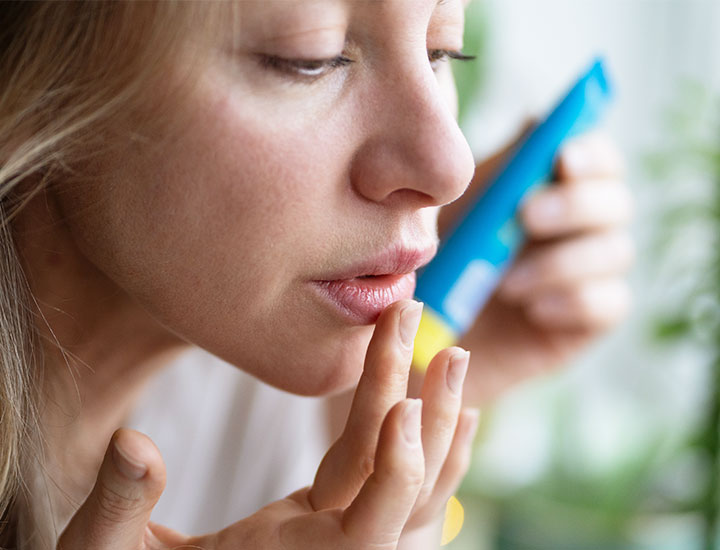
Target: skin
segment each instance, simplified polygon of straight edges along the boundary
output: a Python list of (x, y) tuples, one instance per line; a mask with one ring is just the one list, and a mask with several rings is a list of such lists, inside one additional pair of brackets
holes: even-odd
[[(434, 2), (426, 2), (422, 10), (408, 10), (403, 2), (372, 4), (321, 1), (327, 10), (306, 9), (302, 2), (240, 2), (241, 40), (236, 52), (212, 51), (193, 88), (174, 111), (188, 129), (176, 137), (151, 136), (165, 146), (133, 146), (104, 162), (102, 186), (72, 187), (58, 195), (58, 203), (80, 253), (171, 331), (274, 385), (295, 393), (319, 395), (356, 383), (372, 327), (339, 322), (338, 316), (315, 297), (308, 284), (376, 255), (395, 244), (421, 250), (436, 244), (436, 208), (461, 196), (475, 169), (471, 152), (454, 119), (447, 66), (436, 76), (427, 60), (426, 48), (459, 49), (462, 36), (462, 4), (453, 1), (435, 9)], [(255, 51), (290, 58), (324, 58), (341, 53), (346, 32), (336, 21), (348, 21), (348, 55), (359, 60), (311, 82), (260, 66)]]
[[(251, 548), (311, 548), (394, 549), (407, 537), (429, 525), (433, 527), (448, 498), (456, 489), (468, 465), (472, 439), (477, 423), (477, 413), (460, 410), (463, 379), (467, 368), (468, 353), (455, 347), (441, 352), (430, 365), (423, 402), (404, 399), (412, 350), (412, 339), (419, 319), (417, 303), (404, 301), (393, 304), (379, 318), (344, 435), (329, 451), (311, 488), (305, 488), (216, 533), (198, 537), (188, 536), (148, 522), (152, 508), (164, 486), (164, 469), (157, 449), (137, 432), (118, 430), (103, 462), (94, 488), (59, 540), (59, 548), (141, 548), (154, 549), (187, 546), (210, 549)], [(341, 450), (351, 441), (358, 452), (371, 451), (371, 467), (355, 470)], [(424, 486), (430, 486), (432, 490), (423, 494)], [(122, 456), (133, 456), (132, 464)]]
[[(635, 258), (634, 245), (628, 230), (633, 210), (632, 196), (624, 180), (624, 161), (614, 143), (604, 134), (589, 134), (569, 142), (561, 152), (556, 167), (556, 181), (530, 198), (520, 211), (520, 217), (529, 241), (472, 329), (458, 344), (474, 351), (466, 389), (466, 401), (477, 405), (491, 401), (509, 387), (524, 379), (554, 371), (566, 364), (579, 352), (625, 318), (631, 303), (630, 289), (625, 277)], [(503, 152), (478, 166), (470, 189), (461, 199), (443, 210), (439, 221), (441, 231), (450, 224), (465, 201), (480, 192), (502, 158)]]
[[(307, 283), (379, 253), (391, 242), (422, 249), (435, 243), (438, 208), (459, 198), (471, 180), (480, 189), (483, 178), (455, 121), (455, 99), (448, 64), (429, 64), (427, 49), (459, 49), (462, 44), (462, 2), (451, 0), (437, 7), (435, 0), (368, 2), (329, 0), (321, 2), (241, 2), (240, 43), (229, 40), (210, 50), (191, 86), (171, 109), (185, 129), (168, 136), (147, 128), (152, 147), (131, 140), (86, 169), (92, 185), (58, 184), (37, 197), (14, 223), (18, 245), (41, 316), (39, 327), (44, 334), (46, 390), (42, 419), (47, 442), (48, 471), (58, 485), (49, 489), (59, 525), (66, 525), (61, 548), (150, 548), (188, 544), (221, 549), (254, 542), (249, 548), (392, 548), (417, 545), (411, 539), (436, 526), (444, 505), (465, 472), (476, 414), (461, 408), (460, 394), (447, 383), (452, 364), (468, 362), (458, 348), (439, 353), (418, 391), (422, 398), (422, 433), (407, 394), (410, 346), (399, 336), (407, 301), (388, 307), (374, 327), (350, 324), (308, 290)], [(148, 523), (149, 515), (164, 486), (164, 467), (156, 447), (140, 433), (117, 431), (146, 381), (190, 344), (203, 347), (265, 381), (293, 393), (323, 395), (357, 385), (348, 422), (318, 470), (315, 484), (216, 534), (195, 539)], [(572, 296), (602, 280), (617, 282), (627, 263), (608, 242), (596, 238), (587, 247), (607, 258), (602, 271), (570, 273), (566, 264), (541, 261), (559, 248), (612, 231), (625, 221), (610, 217), (612, 188), (622, 187), (608, 146), (582, 147), (591, 158), (582, 169), (568, 165), (558, 173), (565, 183), (552, 190), (561, 198), (593, 184), (602, 213), (585, 211), (570, 201), (565, 224), (543, 225), (531, 207), (552, 192), (535, 197), (522, 214), (535, 240), (517, 267), (542, 264), (532, 282), (514, 289), (508, 281), (465, 344), (481, 358), (471, 366), (466, 395), (477, 399), (495, 388), (568, 357), (618, 317), (623, 307), (603, 313), (570, 301), (566, 309), (540, 306), (549, 294)], [(322, 59), (339, 55), (347, 37), (347, 56), (356, 61), (310, 81), (258, 63), (257, 53), (293, 59)], [(169, 88), (185, 81), (183, 51), (169, 68)], [(404, 334), (415, 332), (408, 319)]]

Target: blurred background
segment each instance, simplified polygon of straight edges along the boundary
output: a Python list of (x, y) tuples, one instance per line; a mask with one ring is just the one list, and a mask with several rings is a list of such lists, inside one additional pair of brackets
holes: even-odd
[(636, 197), (637, 211), (633, 229), (639, 253), (632, 279), (635, 295), (634, 312), (626, 322), (563, 372), (525, 383), (485, 410), (471, 470), (459, 495), (465, 510), (465, 524), (458, 537), (446, 547), (452, 550), (645, 550), (687, 550), (719, 548), (717, 533), (720, 396), (720, 92), (720, 0), (474, 0), (468, 9), (465, 53), (478, 55), (477, 62), (455, 66), (461, 101), (460, 121), (479, 159), (511, 140), (530, 117), (543, 115), (599, 53), (605, 58), (618, 94), (604, 126), (626, 154), (629, 183)]

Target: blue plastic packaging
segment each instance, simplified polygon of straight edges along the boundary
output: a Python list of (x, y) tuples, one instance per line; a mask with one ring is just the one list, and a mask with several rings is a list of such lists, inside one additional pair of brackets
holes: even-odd
[(612, 92), (602, 61), (598, 59), (551, 112), (515, 149), (498, 175), (468, 211), (441, 246), (437, 255), (419, 276), (415, 297), (425, 305), (415, 345), (414, 363), (422, 369), (440, 349), (453, 344), (470, 328), (524, 242), (523, 233), (516, 219), (517, 210), (531, 189), (550, 180), (559, 148), (567, 138), (584, 132), (596, 124), (610, 101)]

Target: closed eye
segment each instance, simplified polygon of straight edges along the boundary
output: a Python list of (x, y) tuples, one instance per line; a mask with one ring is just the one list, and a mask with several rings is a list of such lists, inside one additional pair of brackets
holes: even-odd
[(355, 61), (343, 55), (338, 56), (326, 59), (293, 59), (270, 55), (261, 55), (259, 59), (262, 67), (293, 77), (308, 81), (312, 81), (340, 67), (347, 66)]
[[(260, 64), (263, 68), (277, 72), (304, 82), (312, 82), (330, 73), (336, 69), (353, 64), (353, 60), (342, 54), (333, 58), (321, 59), (300, 59), (284, 58), (279, 56), (260, 54), (259, 59)], [(429, 49), (427, 53), (429, 62), (434, 72), (439, 69), (440, 64), (448, 59), (467, 61), (475, 60), (475, 56), (464, 55), (461, 51), (442, 49)]]
[(471, 61), (477, 58), (474, 56), (466, 55), (457, 50), (437, 49), (428, 49), (428, 58), (434, 71), (438, 69), (440, 64), (448, 59), (463, 61)]

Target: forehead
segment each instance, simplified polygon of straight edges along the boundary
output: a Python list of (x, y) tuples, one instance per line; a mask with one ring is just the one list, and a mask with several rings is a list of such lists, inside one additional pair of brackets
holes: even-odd
[(461, 48), (466, 0), (238, 0), (234, 5), (236, 17), (232, 18), (238, 31), (233, 40), (260, 42), (267, 44), (283, 44), (290, 40), (294, 46), (312, 48), (318, 42), (336, 45), (346, 40), (375, 33), (387, 39), (401, 41), (410, 36), (415, 40), (437, 41), (438, 38), (445, 37), (446, 47)]
[(234, 6), (236, 12), (244, 23), (273, 23), (279, 26), (292, 24), (300, 20), (311, 20), (325, 21), (329, 20), (346, 21), (349, 17), (367, 15), (393, 15), (409, 17), (419, 13), (441, 18), (462, 15), (466, 0), (239, 0)]

